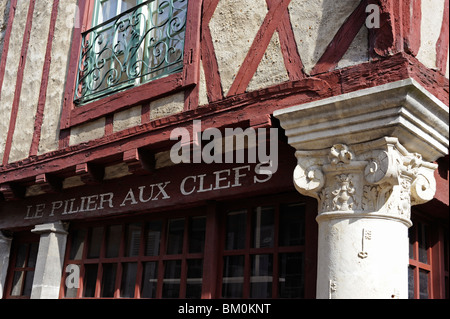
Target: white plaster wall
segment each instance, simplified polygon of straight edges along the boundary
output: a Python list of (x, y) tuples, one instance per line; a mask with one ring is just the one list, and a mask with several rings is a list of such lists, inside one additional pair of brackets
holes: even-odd
[[(358, 5), (360, 1), (356, 0), (331, 1), (327, 0), (311, 0), (307, 1), (299, 0), (292, 0), (289, 6), (289, 11), (296, 41), (301, 58), (304, 65), (305, 72), (309, 74), (341, 26)], [(361, 33), (350, 49), (355, 52), (348, 53), (345, 58), (345, 62), (339, 66), (346, 66), (356, 64), (367, 60), (366, 55), (367, 41)]]
[(262, 23), (267, 13), (267, 5), (265, 0), (220, 0), (212, 17), (209, 25), (217, 59), (223, 90), (226, 96), (233, 82)]
[(28, 157), (34, 130), (35, 116), (39, 99), (39, 95), (41, 83), (43, 66), (45, 57), (51, 15), (53, 0), (37, 0), (35, 4), (29, 43), (27, 51), (22, 88), (20, 96), (16, 126), (13, 136), (12, 144), (9, 162), (14, 162)]
[(3, 46), (5, 33), (7, 28), (7, 24), (9, 15), (10, 4), (10, 0), (4, 0), (0, 1), (0, 60), (2, 56), (2, 54)]
[(152, 120), (182, 112), (184, 108), (184, 92), (180, 92), (161, 99), (156, 100), (150, 103), (150, 119)]
[(103, 137), (105, 132), (105, 118), (101, 118), (96, 120), (76, 126), (71, 129), (69, 144), (70, 146), (86, 142)]
[(64, 0), (59, 2), (57, 19), (56, 21), (52, 47), (51, 56), (50, 72), (46, 94), (46, 100), (40, 140), (38, 154), (42, 154), (48, 152), (58, 149), (59, 137), (59, 128), (65, 88), (67, 70), (71, 45), (72, 32), (76, 10), (76, 6), (77, 0)]
[(15, 17), (13, 22), (10, 41), (8, 50), (3, 85), (1, 89), (0, 104), (0, 159), (3, 158), (4, 151), (7, 135), (9, 128), (11, 112), (13, 102), (20, 56), (27, 16), (29, 4), (29, 0), (18, 0), (15, 13)]
[(430, 68), (436, 68), (436, 43), (439, 37), (441, 29), (444, 9), (444, 0), (422, 0), (422, 10), (421, 33), (421, 45), (417, 57), (424, 65)]
[(267, 49), (253, 77), (248, 86), (247, 90), (250, 91), (256, 90), (280, 83), (290, 80), (289, 79), (287, 72), (285, 68), (284, 61), (281, 51), (280, 43), (278, 34), (279, 33), (275, 32), (272, 37)]
[(141, 118), (142, 106), (138, 105), (138, 106), (133, 107), (120, 112), (115, 113), (113, 119), (113, 131), (115, 132), (123, 130), (131, 127), (136, 126), (141, 124)]

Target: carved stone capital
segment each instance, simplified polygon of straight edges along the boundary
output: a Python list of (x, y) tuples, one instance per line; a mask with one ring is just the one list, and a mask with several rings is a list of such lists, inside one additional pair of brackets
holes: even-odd
[(319, 218), (336, 218), (351, 215), (355, 217), (378, 217), (399, 219), (405, 223), (410, 224), (410, 206), (432, 200), (436, 189), (435, 181), (433, 172), (438, 165), (423, 161), (421, 155), (416, 153), (410, 153), (400, 144), (396, 138), (383, 138), (378, 140), (354, 145), (337, 144), (328, 149), (309, 151), (296, 151), (298, 163), (294, 171), (294, 185), (299, 192), (307, 196), (315, 197), (319, 202)]

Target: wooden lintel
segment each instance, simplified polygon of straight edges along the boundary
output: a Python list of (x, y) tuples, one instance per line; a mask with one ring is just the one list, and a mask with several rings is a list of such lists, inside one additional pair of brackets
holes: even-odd
[(142, 149), (132, 149), (123, 153), (123, 160), (128, 166), (129, 170), (132, 174), (141, 175), (150, 173), (154, 170), (155, 166), (155, 161), (154, 154), (150, 151)]
[(59, 192), (62, 190), (62, 183), (63, 179), (57, 176), (51, 174), (47, 174), (43, 174), (37, 175), (35, 180), (36, 184), (38, 184), (44, 192), (48, 193)]
[(17, 200), (23, 198), (25, 194), (25, 187), (22, 186), (17, 184), (10, 183), (0, 184), (0, 193), (4, 195), (3, 196), (4, 200), (8, 201), (13, 200)]
[(91, 163), (84, 163), (76, 165), (76, 174), (80, 176), (81, 180), (86, 184), (97, 184), (102, 182), (104, 177), (105, 171), (104, 167), (103, 166)]

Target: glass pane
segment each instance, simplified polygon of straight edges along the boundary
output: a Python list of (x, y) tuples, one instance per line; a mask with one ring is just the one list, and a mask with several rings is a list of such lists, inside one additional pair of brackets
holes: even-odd
[(105, 0), (101, 1), (101, 8), (99, 14), (98, 20), (98, 24), (99, 24), (112, 18), (117, 15), (117, 7), (118, 1), (116, 0)]
[(107, 234), (106, 257), (110, 258), (117, 257), (118, 257), (119, 253), (120, 245), (122, 230), (122, 226), (120, 225), (115, 225), (113, 226), (109, 226), (107, 230)]
[(122, 0), (121, 3), (121, 5), (120, 12), (124, 12), (129, 9), (137, 5), (137, 2), (140, 0)]
[(26, 273), (24, 287), (22, 295), (25, 296), (31, 296), (31, 293), (34, 276), (34, 271), (27, 271)]
[(413, 226), (408, 229), (409, 245), (409, 257), (410, 259), (414, 259), (414, 250), (415, 236), (415, 232), (416, 226), (414, 223)]
[(97, 277), (98, 265), (96, 264), (88, 264), (90, 265), (85, 265), (84, 284), (84, 297), (94, 297), (95, 295), (95, 290)]
[(224, 259), (224, 266), (222, 284), (222, 296), (226, 298), (243, 298), (244, 267), (244, 256), (225, 256)]
[(14, 274), (13, 282), (11, 292), (11, 296), (20, 296), (21, 294), (23, 278), (24, 278), (24, 272), (22, 271), (16, 271)]
[(428, 299), (429, 295), (428, 294), (428, 279), (429, 275), (428, 271), (422, 270), (422, 268), (419, 272), (419, 287), (420, 299)]
[(28, 259), (28, 267), (34, 268), (36, 263), (38, 251), (39, 243), (37, 242), (35, 242), (30, 244), (30, 248)]
[(137, 224), (131, 224), (127, 225), (127, 230), (126, 247), (125, 256), (129, 257), (138, 256), (139, 254), (140, 247), (141, 233), (141, 224), (139, 223)]
[(252, 271), (250, 281), (251, 286), (250, 293), (251, 298), (272, 298), (272, 283), (273, 279), (272, 275), (273, 267), (273, 255), (251, 255), (252, 261)]
[(279, 298), (303, 298), (304, 294), (304, 276), (303, 253), (287, 253), (279, 255)]
[(14, 265), (18, 268), (22, 268), (25, 267), (26, 258), (27, 256), (27, 252), (29, 244), (23, 243), (18, 246), (17, 251), (16, 264)]
[(258, 207), (254, 210), (253, 217), (253, 233), (254, 231), (252, 247), (255, 248), (273, 247), (274, 243), (274, 215), (275, 211), (273, 207)]
[(305, 221), (304, 204), (292, 204), (290, 205), (282, 205), (280, 213), (279, 240), (279, 246), (289, 246), (304, 245), (305, 237)]
[(84, 245), (85, 235), (86, 237), (86, 229), (81, 229), (77, 230), (73, 230), (72, 232), (71, 241), (71, 247), (70, 254), (69, 258), (72, 260), (80, 260), (82, 257)]
[(246, 209), (241, 211), (231, 212), (227, 214), (227, 224), (226, 241), (226, 245), (225, 250), (240, 249), (245, 248), (246, 223), (247, 215)]
[(155, 298), (156, 296), (157, 280), (157, 262), (147, 262), (143, 263), (143, 270), (141, 290), (141, 297), (144, 298)]
[(414, 268), (412, 267), (408, 267), (408, 297), (409, 299), (413, 299), (415, 298), (414, 293)]
[(165, 267), (163, 285), (162, 298), (178, 298), (179, 296), (180, 285), (181, 269), (181, 260), (173, 260), (165, 262)]
[(89, 242), (88, 257), (89, 258), (98, 258), (100, 255), (100, 250), (102, 242), (103, 234), (103, 227), (95, 227), (91, 229)]
[(177, 219), (169, 220), (168, 229), (168, 235), (167, 254), (180, 254), (182, 253), (183, 245), (184, 223), (184, 218), (180, 219)]
[(137, 272), (137, 263), (124, 263), (123, 265), (122, 274), (121, 287), (120, 296), (122, 297), (133, 298), (135, 293), (136, 276)]
[(103, 264), (102, 286), (101, 287), (101, 297), (114, 297), (116, 273), (117, 265), (117, 264), (113, 263), (115, 264)]
[(204, 246), (205, 237), (206, 219), (205, 217), (194, 217), (190, 219), (189, 240), (189, 252), (192, 253), (198, 253), (203, 252)]
[(418, 226), (418, 230), (419, 250), (419, 261), (423, 263), (428, 263), (428, 259), (427, 252), (429, 246), (428, 243), (428, 228), (425, 224), (419, 223)]
[(186, 298), (201, 298), (202, 287), (203, 267), (203, 259), (194, 259), (186, 261), (188, 266), (187, 273), (186, 294)]
[(159, 255), (160, 240), (161, 234), (162, 222), (160, 221), (156, 221), (152, 222), (147, 223), (146, 248), (145, 252), (146, 256), (155, 256)]

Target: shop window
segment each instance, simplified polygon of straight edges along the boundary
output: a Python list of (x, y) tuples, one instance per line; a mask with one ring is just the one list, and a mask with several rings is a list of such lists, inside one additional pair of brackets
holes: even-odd
[(449, 298), (448, 289), (448, 229), (439, 224), (430, 222), (426, 219), (415, 216), (413, 219), (413, 225), (409, 230), (409, 267), (408, 271), (409, 293), (408, 297), (411, 299), (438, 299)]
[[(205, 232), (206, 220), (205, 216), (184, 216), (184, 217), (97, 226), (81, 227), (71, 229), (68, 244), (68, 254), (65, 265), (76, 265), (80, 271), (78, 286), (64, 284), (62, 297), (69, 298), (200, 298), (202, 289), (203, 251), (205, 240)], [(70, 274), (66, 273), (62, 281)]]
[(30, 298), (34, 276), (39, 243), (39, 236), (34, 236), (30, 234), (22, 235), (18, 234), (14, 237), (7, 281), (5, 298), (26, 299)]
[(226, 213), (226, 228), (225, 232), (221, 284), (221, 297), (228, 298), (305, 298), (305, 204), (299, 203), (251, 207), (247, 209), (231, 210)]

